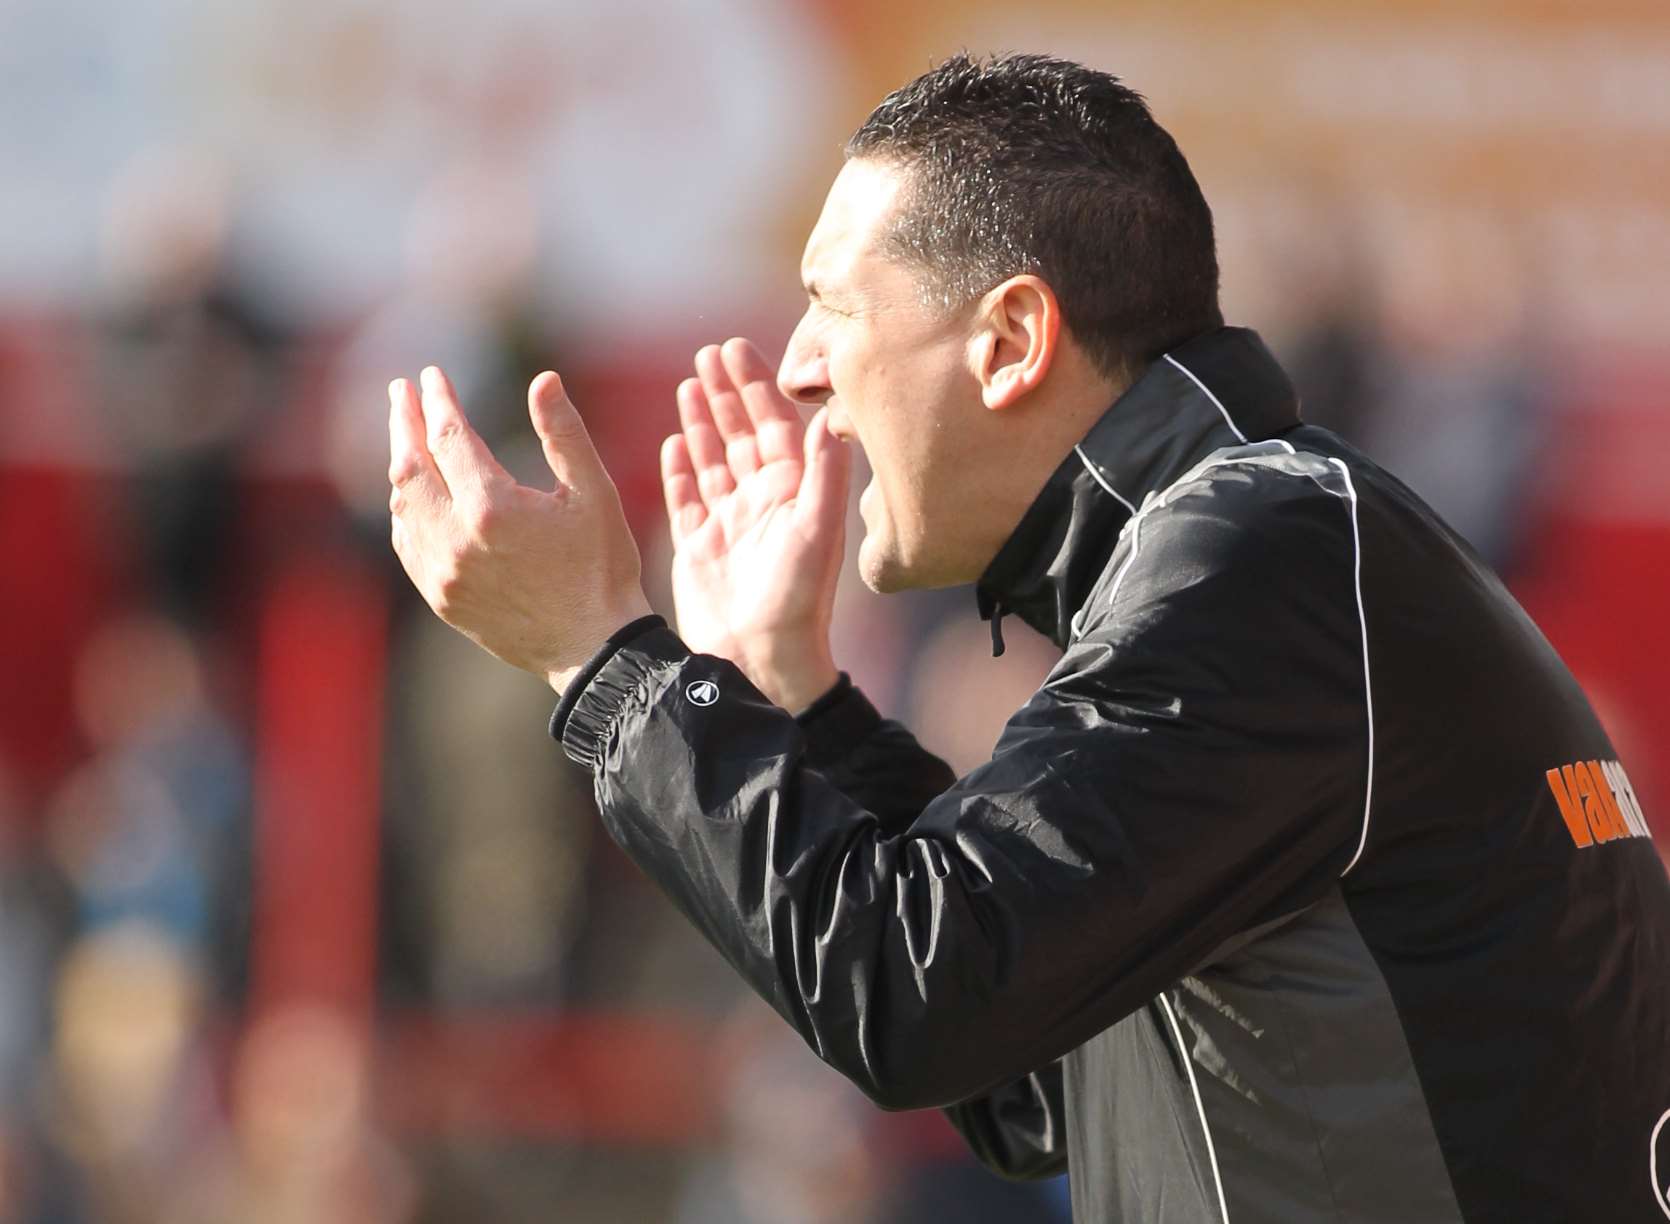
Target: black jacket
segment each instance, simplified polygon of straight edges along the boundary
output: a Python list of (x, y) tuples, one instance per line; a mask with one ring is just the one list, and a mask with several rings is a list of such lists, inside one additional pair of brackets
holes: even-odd
[(1406, 488), (1327, 432), (1300, 424), (1293, 390), (1254, 333), (1227, 328), (1190, 342), (1155, 364), (1066, 458), (978, 586), (985, 615), (1016, 614), (1064, 648), (1059, 665), (1008, 725), (990, 762), (961, 780), (845, 685), (797, 721), (765, 700), (728, 662), (691, 653), (654, 622), (619, 634), (570, 692), (552, 725), (572, 757), (591, 768), (609, 832), (814, 1049), (886, 1108), (944, 1106), (982, 1159), (1012, 1176), (1070, 1170), (1076, 1220), (1251, 1223), (1661, 1220), (1670, 1210), (1670, 882), (1604, 731), (1554, 651), (1492, 573)]

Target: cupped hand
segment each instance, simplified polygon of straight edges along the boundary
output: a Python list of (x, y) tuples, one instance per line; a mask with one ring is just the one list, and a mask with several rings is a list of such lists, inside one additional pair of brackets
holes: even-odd
[(692, 650), (729, 657), (774, 702), (796, 712), (810, 704), (838, 680), (829, 645), (829, 629), (842, 554), (851, 459), (848, 448), (828, 432), (826, 414), (821, 408), (804, 427), (794, 405), (777, 390), (773, 370), (750, 341), (735, 339), (696, 353), (696, 376), (679, 385), (677, 397), (682, 431), (667, 438), (662, 449), (662, 477), (674, 548), (672, 582), (680, 633)]
[(390, 384), (391, 528), (394, 548), (413, 583), (439, 617), (498, 657), (543, 678), (560, 693), (615, 629), (649, 611), (640, 583), (640, 560), (614, 485), (596, 453), (578, 413), (554, 372), (535, 377), (528, 392), (530, 418), (556, 482), (550, 492), (519, 485), (499, 464), (463, 415), (448, 379), (436, 366), (423, 370), (421, 395), (406, 378)]

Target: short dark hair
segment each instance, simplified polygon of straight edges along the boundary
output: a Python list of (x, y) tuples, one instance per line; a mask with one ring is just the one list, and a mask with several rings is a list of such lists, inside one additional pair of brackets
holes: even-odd
[(1031, 272), (1049, 283), (1060, 303), (1064, 322), (1104, 375), (1128, 378), (1189, 337), (1223, 324), (1218, 301), (1219, 277), (1211, 212), (1186, 161), (1171, 136), (1154, 120), (1143, 97), (1109, 74), (1042, 54), (976, 58), (964, 53), (950, 58), (885, 98), (847, 141), (846, 156), (893, 164), (908, 175), (906, 192), (890, 242), (895, 254), (923, 271), (925, 290), (949, 308), (969, 301), (1011, 276)]

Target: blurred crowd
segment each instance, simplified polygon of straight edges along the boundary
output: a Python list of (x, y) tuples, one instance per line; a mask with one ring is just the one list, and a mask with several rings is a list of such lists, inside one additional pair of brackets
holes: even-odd
[[(0, 1224), (389, 1224), (539, 1220), (749, 1224), (1066, 1221), (1065, 1182), (1010, 1186), (975, 1169), (938, 1116), (878, 1114), (768, 1013), (600, 833), (587, 784), (544, 734), (552, 695), (440, 626), (410, 591), (387, 548), (385, 383), (433, 361), (449, 370), (474, 421), (514, 473), (541, 470), (521, 406), (533, 373), (561, 369), (617, 478), (641, 544), (652, 602), (671, 613), (654, 458), (694, 346), (738, 332), (780, 344), (796, 314), (795, 249), (872, 77), (898, 71), (824, 6), (705, 1), (668, 15), (500, 3), (478, 28), (424, 4), (410, 22), (381, 7), (256, 6), (232, 24), (188, 3), (169, 13), (23, 3), (5, 57), (39, 52), (18, 90), (69, 98), (65, 131), (86, 142), (80, 163), (6, 106), (0, 153), (28, 169), (12, 207), (45, 222), (58, 189), (64, 232), (0, 241), (0, 1099)], [(1369, 215), (1321, 189), (1241, 214), (1233, 190), (1219, 204), (1231, 320), (1261, 328), (1290, 366), (1311, 420), (1337, 429), (1425, 494), (1519, 590), (1588, 683), (1663, 839), (1664, 648), (1629, 632), (1665, 608), (1670, 516), (1661, 505), (1598, 518), (1582, 484), (1573, 442), (1630, 430), (1625, 449), (1670, 450), (1670, 360), (1620, 341), (1620, 381), (1595, 389), (1595, 352), (1574, 354), (1521, 229), (1491, 216), (1391, 244)], [(839, 600), (836, 655), (874, 699), (962, 770), (977, 764), (1053, 660), (1050, 646), (1016, 626), (999, 660), (965, 590), (875, 599), (848, 575)], [(184, 141), (116, 112), (124, 97), (184, 86), (162, 70), (184, 54), (158, 32), (192, 32), (195, 100), (226, 105)], [(287, 100), (253, 165), (229, 155), (226, 133), (261, 119), (260, 90)], [(284, 191), (291, 173), (350, 185), (334, 197)], [(919, 60), (967, 40), (913, 27)], [(355, 106), (382, 119), (320, 137)], [(298, 61), (323, 46), (332, 53), (310, 78)], [(226, 83), (237, 65), (258, 69), (256, 86)]]
[[(66, 428), (100, 453), (69, 462), (6, 461), (0, 508), (13, 561), (3, 616), (7, 676), (0, 826), (0, 1219), (25, 1221), (348, 1222), (509, 1219), (660, 1219), (682, 1222), (916, 1220), (929, 1202), (967, 1219), (1049, 1218), (1065, 1192), (989, 1186), (938, 1126), (881, 1119), (766, 1012), (598, 834), (587, 784), (543, 732), (552, 696), (529, 678), (495, 664), (430, 616), (396, 569), (386, 543), (383, 384), (390, 372), (444, 360), (481, 429), (513, 471), (539, 463), (520, 408), (530, 374), (563, 361), (563, 337), (506, 295), (414, 291), (337, 333), (301, 333), (272, 323), (256, 286), (233, 284), (192, 195), (133, 234), (154, 265), (79, 316), (19, 321), (8, 334), (0, 381), (13, 437)], [(965, 649), (986, 639), (961, 600), (957, 610), (858, 608), (843, 622), (850, 655), (884, 701), (908, 701), (904, 675), (930, 690), (967, 673)], [(1048, 659), (1038, 647), (1015, 652), (961, 708), (969, 723), (947, 728), (947, 752), (975, 760)], [(290, 427), (316, 430), (317, 465), (276, 466), (268, 440)], [(666, 552), (653, 499), (634, 499), (653, 584), (664, 584)], [(653, 451), (668, 404), (643, 403), (618, 435)], [(297, 720), (349, 737), (343, 753), (319, 752)], [(374, 931), (374, 956), (343, 959), (356, 927)], [(368, 835), (376, 847), (354, 879), (340, 865)], [(597, 1093), (630, 1093), (599, 1120), (586, 1107)], [(347, 726), (339, 705), (369, 709), (380, 726)], [(633, 1068), (661, 1060), (673, 1082), (645, 1082)], [(315, 807), (364, 828), (323, 827)], [(911, 669), (918, 647), (939, 661)]]

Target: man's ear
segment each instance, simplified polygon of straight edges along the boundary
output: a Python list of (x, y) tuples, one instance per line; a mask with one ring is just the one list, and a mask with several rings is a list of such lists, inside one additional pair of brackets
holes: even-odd
[(999, 411), (1016, 403), (1043, 381), (1056, 358), (1060, 337), (1061, 320), (1059, 304), (1051, 287), (1036, 275), (1025, 274), (1009, 278), (983, 296), (977, 317), (972, 355), (986, 408)]

